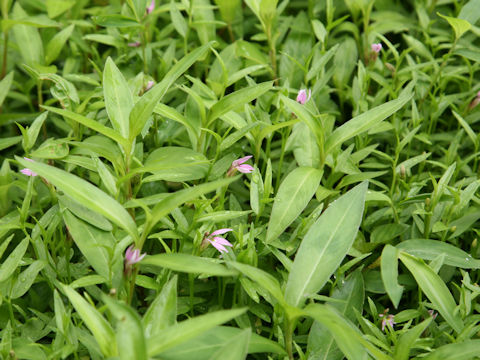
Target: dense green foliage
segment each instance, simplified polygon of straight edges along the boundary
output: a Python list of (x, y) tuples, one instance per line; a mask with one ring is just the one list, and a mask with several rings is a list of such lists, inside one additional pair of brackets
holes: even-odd
[(0, 92), (0, 359), (295, 359), (471, 359), (480, 358), (480, 270), (480, 247), (477, 240), (480, 215), (479, 181), (480, 75), (480, 0), (115, 0), (0, 0), (2, 19)]

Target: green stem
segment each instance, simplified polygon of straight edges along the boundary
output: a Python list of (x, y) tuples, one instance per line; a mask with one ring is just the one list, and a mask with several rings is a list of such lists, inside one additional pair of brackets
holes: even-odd
[(4, 78), (6, 74), (7, 64), (8, 46), (8, 31), (5, 31), (4, 34), (4, 46), (2, 68), (0, 78), (2, 79)]
[(293, 338), (294, 322), (291, 318), (286, 315), (286, 319), (284, 331), (285, 333), (285, 348), (288, 356), (290, 360), (294, 360), (293, 353)]

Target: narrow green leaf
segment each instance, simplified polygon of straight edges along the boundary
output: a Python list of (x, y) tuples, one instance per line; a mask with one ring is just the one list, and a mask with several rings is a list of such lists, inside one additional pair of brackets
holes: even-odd
[(31, 264), (23, 271), (18, 276), (16, 280), (13, 285), (10, 296), (11, 299), (15, 299), (20, 297), (24, 295), (30, 288), (37, 278), (38, 273), (45, 267), (45, 262), (41, 260), (36, 260)]
[(200, 274), (204, 274), (210, 276), (233, 276), (238, 275), (236, 271), (230, 269), (213, 259), (196, 256), (180, 253), (164, 253), (145, 257), (142, 261), (141, 265), (154, 265), (180, 272)]
[(399, 338), (397, 343), (395, 347), (394, 358), (397, 360), (408, 360), (412, 349), (416, 340), (420, 338), (421, 335), (430, 324), (433, 318), (430, 317), (419, 324), (408, 330), (402, 334)]
[(46, 110), (68, 118), (77, 122), (110, 138), (115, 141), (125, 149), (128, 148), (129, 144), (126, 139), (121, 136), (118, 132), (111, 128), (105, 126), (98, 122), (94, 120), (68, 110), (61, 109), (55, 108), (48, 106), (41, 106)]
[(437, 15), (441, 17), (447, 21), (454, 30), (455, 34), (455, 38), (458, 40), (464, 33), (471, 29), (472, 25), (466, 20), (443, 15), (437, 12)]
[(73, 306), (80, 316), (83, 321), (92, 333), (94, 336), (104, 356), (108, 357), (117, 355), (117, 346), (113, 329), (97, 309), (88, 302), (74, 290), (70, 286), (66, 285), (60, 284), (60, 288), (62, 291), (69, 299)]
[(113, 254), (113, 248), (116, 242), (111, 232), (103, 231), (96, 228), (77, 218), (69, 211), (65, 209), (63, 212), (63, 218), (68, 230), (77, 246), (86, 259), (99, 275), (103, 276), (107, 280), (111, 281), (112, 274), (110, 268), (111, 256), (108, 254)]
[(444, 345), (436, 349), (424, 358), (422, 359), (429, 360), (468, 360), (473, 359), (478, 356), (480, 347), (480, 342), (479, 338), (474, 340), (467, 340), (463, 342), (455, 343)]
[(285, 301), (283, 295), (280, 285), (277, 279), (270, 274), (258, 268), (245, 264), (237, 262), (231, 262), (228, 264), (255, 282), (269, 292), (282, 306), (285, 305)]
[(223, 347), (213, 354), (210, 358), (210, 360), (245, 360), (248, 353), (248, 347), (252, 333), (250, 328), (242, 330), (238, 335), (234, 336), (228, 341), (227, 341)]
[(157, 104), (163, 97), (172, 84), (191, 66), (199, 59), (203, 57), (208, 51), (212, 43), (208, 43), (194, 50), (186, 55), (171, 68), (162, 80), (161, 82), (156, 85), (142, 96), (136, 103), (130, 113), (129, 121), (130, 125), (130, 138), (135, 138), (142, 130)]
[(113, 316), (117, 319), (116, 328), (116, 337), (118, 349), (118, 353), (121, 360), (148, 360), (145, 338), (140, 316), (130, 307), (107, 296), (103, 296), (103, 299), (109, 308)]
[(178, 9), (178, 8), (174, 0), (171, 0), (170, 5), (170, 13), (171, 19), (176, 31), (184, 38), (185, 38), (186, 34), (188, 31), (188, 26), (186, 21)]
[(0, 106), (2, 106), (5, 99), (8, 94), (12, 84), (14, 76), (14, 71), (12, 71), (6, 75), (0, 82)]
[(282, 182), (275, 198), (268, 226), (266, 238), (266, 244), (277, 238), (294, 220), (298, 218), (309, 202), (315, 193), (320, 182), (323, 172), (317, 169), (306, 167), (299, 167), (292, 171)]
[(138, 236), (137, 228), (129, 213), (118, 202), (90, 183), (74, 175), (55, 167), (37, 162), (30, 162), (16, 156), (16, 160), (23, 166), (32, 170), (57, 187), (67, 195), (84, 206), (104, 216), (126, 231), (136, 240)]
[(1, 264), (0, 269), (0, 283), (8, 279), (13, 273), (19, 265), (26, 251), (29, 244), (28, 238), (24, 238), (9, 255), (7, 259)]
[(388, 244), (384, 248), (381, 257), (381, 273), (382, 279), (385, 289), (391, 300), (395, 308), (397, 308), (401, 298), (403, 291), (403, 286), (398, 284), (398, 250), (394, 247)]
[(153, 226), (162, 218), (179, 206), (200, 196), (207, 193), (228, 185), (230, 183), (238, 179), (240, 177), (236, 177), (226, 178), (185, 189), (176, 192), (168, 196), (157, 204), (152, 210), (152, 215), (151, 226)]
[(219, 117), (223, 115), (236, 108), (241, 107), (245, 104), (250, 102), (259, 97), (272, 88), (273, 82), (270, 81), (262, 83), (256, 85), (244, 88), (233, 93), (229, 94), (221, 99), (211, 107), (208, 117), (207, 124), (211, 123)]
[(313, 295), (319, 291), (338, 267), (353, 243), (362, 219), (366, 192), (368, 188), (368, 182), (364, 182), (351, 190), (332, 203), (308, 231), (299, 247), (286, 285), (285, 296), (287, 303), (295, 307), (302, 305), (308, 295)]
[(311, 304), (301, 311), (306, 315), (311, 317), (329, 329), (335, 340), (338, 346), (349, 360), (355, 360), (367, 358), (366, 351), (368, 351), (376, 360), (392, 360), (392, 359), (366, 340), (359, 331), (350, 321), (346, 319), (335, 309), (329, 305), (315, 304)]
[(412, 82), (405, 88), (397, 99), (393, 100), (369, 110), (362, 114), (357, 116), (334, 130), (326, 142), (325, 149), (326, 154), (330, 153), (339, 146), (349, 139), (367, 131), (375, 126), (393, 114), (409, 102), (413, 95), (412, 91), (414, 84)]
[[(38, 64), (42, 64), (44, 60), (44, 56), (43, 43), (38, 30), (32, 26), (20, 24), (13, 25), (13, 32), (16, 44), (21, 44), (18, 49), (25, 63), (29, 65)], [(12, 20), (19, 20), (27, 17), (28, 16), (21, 6), (19, 2), (15, 2), (12, 13)]]
[(461, 249), (448, 243), (435, 240), (423, 239), (411, 239), (399, 243), (396, 247), (400, 250), (425, 260), (433, 260), (439, 256), (444, 255), (444, 264), (452, 266), (467, 269), (480, 269), (480, 260), (474, 258), (469, 254)]
[(34, 120), (29, 128), (28, 127), (27, 133), (27, 137), (28, 141), (24, 146), (27, 151), (29, 150), (34, 146), (36, 141), (38, 137), (39, 132), (43, 124), (47, 117), (48, 113), (49, 112), (43, 112)]
[(5, 149), (9, 147), (17, 144), (22, 141), (23, 137), (21, 136), (14, 136), (16, 137), (1, 138), (0, 141), (0, 151)]
[(61, 51), (70, 37), (74, 29), (74, 23), (53, 36), (47, 45), (46, 50), (46, 55), (45, 62), (47, 66), (57, 59)]
[(464, 326), (463, 322), (459, 314), (455, 311), (456, 305), (455, 301), (448, 288), (440, 277), (427, 265), (418, 259), (404, 252), (400, 252), (399, 257), (400, 259), (412, 274), (421, 289), (434, 306), (447, 322), (457, 333), (461, 332)]
[(106, 110), (113, 127), (123, 138), (128, 139), (129, 137), (129, 115), (134, 105), (133, 96), (126, 80), (112, 59), (108, 56), (103, 73), (103, 88)]
[(168, 283), (164, 285), (161, 291), (153, 301), (147, 310), (143, 318), (143, 325), (147, 338), (161, 334), (162, 330), (172, 326), (176, 323), (177, 309), (177, 276), (173, 276)]
[(155, 336), (150, 337), (147, 342), (148, 354), (151, 357), (160, 354), (172, 347), (187, 342), (191, 339), (214, 327), (229, 321), (234, 318), (241, 315), (247, 311), (244, 307), (240, 309), (224, 310), (213, 312), (186, 320), (166, 329), (159, 334)]

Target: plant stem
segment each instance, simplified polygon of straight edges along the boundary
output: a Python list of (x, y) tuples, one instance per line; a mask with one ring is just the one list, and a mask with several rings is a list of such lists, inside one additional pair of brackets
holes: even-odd
[(7, 64), (8, 46), (8, 31), (5, 31), (4, 34), (4, 42), (3, 57), (2, 68), (0, 76), (0, 79), (2, 79), (5, 77), (6, 73)]
[(287, 353), (290, 360), (294, 360), (293, 353), (293, 339), (294, 321), (287, 315), (286, 314), (286, 319), (284, 331), (285, 333), (285, 348)]

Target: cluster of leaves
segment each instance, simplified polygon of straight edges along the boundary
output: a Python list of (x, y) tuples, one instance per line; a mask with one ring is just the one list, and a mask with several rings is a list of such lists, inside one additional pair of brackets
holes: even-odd
[(480, 345), (479, 268), (478, 224), (480, 209), (478, 169), (480, 104), (480, 43), (480, 1), (308, 0), (147, 0), (0, 0), (2, 18), (0, 102), (0, 359), (246, 359), (410, 359), (475, 359)]

